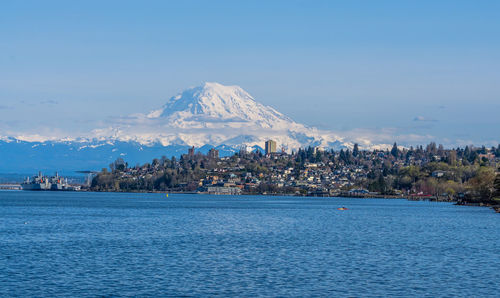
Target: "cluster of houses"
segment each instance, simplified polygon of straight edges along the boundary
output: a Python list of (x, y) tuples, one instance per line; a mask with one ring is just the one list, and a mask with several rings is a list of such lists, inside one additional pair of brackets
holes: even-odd
[(198, 191), (213, 194), (229, 194), (256, 193), (260, 185), (264, 184), (274, 186), (279, 189), (288, 187), (295, 189), (297, 193), (310, 195), (327, 196), (339, 194), (340, 191), (348, 189), (354, 186), (356, 180), (366, 178), (366, 175), (361, 167), (351, 166), (347, 166), (337, 170), (332, 170), (331, 165), (327, 165), (323, 163), (307, 163), (304, 169), (299, 170), (292, 167), (271, 167), (269, 173), (254, 175), (250, 172), (246, 172), (244, 168), (236, 171), (232, 171), (225, 169), (217, 169), (199, 181), (199, 187)]
[[(344, 161), (340, 152), (330, 152), (331, 156), (326, 156), (324, 151), (319, 148), (313, 148), (312, 155), (325, 156), (312, 163), (310, 159), (300, 162), (296, 161), (299, 154), (288, 154), (283, 151), (277, 153), (276, 142), (270, 140), (265, 143), (265, 155), (252, 153), (244, 154), (240, 153), (229, 157), (219, 157), (219, 152), (213, 148), (206, 156), (195, 152), (195, 148), (191, 148), (180, 160), (194, 168), (199, 168), (195, 180), (178, 180), (174, 188), (179, 191), (192, 191), (211, 194), (229, 194), (233, 195), (245, 193), (288, 193), (292, 192), (303, 195), (324, 196), (330, 196), (347, 193), (355, 195), (368, 193), (368, 190), (359, 187), (360, 182), (369, 179), (368, 173), (375, 171), (382, 172), (382, 168), (387, 167), (394, 170), (413, 165), (419, 166), (432, 161), (442, 161), (444, 155), (437, 155), (417, 156), (410, 154), (393, 157), (389, 151), (366, 151), (354, 158), (350, 157), (352, 162)], [(153, 161), (153, 164), (124, 170), (121, 174), (122, 178), (143, 179), (155, 179), (161, 171), (161, 161)], [(450, 174), (445, 171), (437, 170), (430, 175), (436, 178), (445, 178)], [(493, 154), (489, 153), (481, 157), (495, 160), (499, 158)], [(180, 161), (172, 161), (174, 168), (182, 168)], [(204, 162), (209, 165), (199, 166)]]

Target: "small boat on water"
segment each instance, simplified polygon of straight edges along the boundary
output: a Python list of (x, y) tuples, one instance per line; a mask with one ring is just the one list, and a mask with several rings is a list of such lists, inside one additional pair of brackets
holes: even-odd
[(337, 208), (337, 210), (342, 210), (340, 211), (348, 210), (348, 208), (344, 207), (339, 207), (341, 208)]

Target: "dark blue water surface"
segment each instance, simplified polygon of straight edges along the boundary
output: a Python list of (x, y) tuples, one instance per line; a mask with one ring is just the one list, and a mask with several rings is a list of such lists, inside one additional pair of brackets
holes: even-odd
[[(29, 192), (1, 191), (0, 196), (0, 296), (208, 296), (212, 295), (237, 296), (498, 296), (500, 277), (500, 215), (487, 208), (455, 206), (447, 203), (413, 202), (402, 200), (324, 198), (179, 195), (143, 194)], [(342, 206), (349, 207), (347, 211), (336, 210)]]

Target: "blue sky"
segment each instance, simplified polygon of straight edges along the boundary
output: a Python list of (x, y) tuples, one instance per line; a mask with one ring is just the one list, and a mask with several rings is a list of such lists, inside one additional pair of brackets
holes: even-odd
[(401, 143), (426, 143), (431, 140), (451, 146), (457, 144), (499, 144), (500, 137), (500, 1), (246, 1), (68, 1), (4, 1), (0, 5), (0, 135), (35, 132), (74, 135), (85, 132), (115, 117), (156, 109), (170, 97), (188, 87), (208, 81), (239, 85), (261, 102), (267, 104), (305, 124), (354, 135), (369, 135), (376, 141), (397, 141)]

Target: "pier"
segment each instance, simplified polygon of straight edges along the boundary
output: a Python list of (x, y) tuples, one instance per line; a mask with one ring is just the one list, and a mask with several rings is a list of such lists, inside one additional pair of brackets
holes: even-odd
[(0, 190), (21, 190), (21, 185), (19, 184), (0, 184)]

